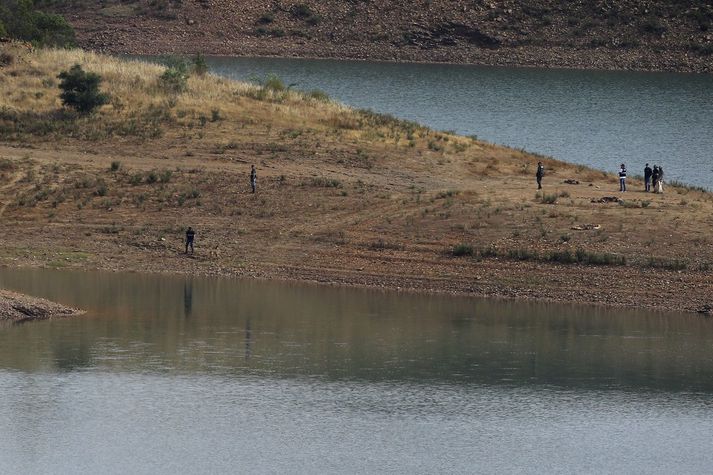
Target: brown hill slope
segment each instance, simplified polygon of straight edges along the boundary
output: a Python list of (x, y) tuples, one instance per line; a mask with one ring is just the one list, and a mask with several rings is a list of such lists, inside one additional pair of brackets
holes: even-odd
[(99, 51), (148, 54), (181, 53), (349, 58), (612, 69), (710, 71), (713, 60), (713, 5), (695, 0), (629, 0), (612, 2), (608, 0), (566, 2), (551, 0), (418, 0), (409, 3), (396, 0), (357, 0), (335, 1), (294, 0), (265, 2), (256, 0), (108, 0), (101, 2), (75, 0), (57, 7), (76, 28), (81, 47)]
[[(79, 51), (40, 51), (15, 54), (13, 64), (0, 69), (0, 219), (4, 226), (0, 264), (253, 276), (428, 291), (690, 310), (706, 309), (713, 295), (713, 194), (667, 183), (664, 195), (643, 193), (641, 181), (632, 179), (627, 193), (618, 193), (616, 176), (457, 136), (325, 101), (323, 96), (282, 90), (279, 83), (262, 88), (210, 76), (190, 78), (187, 91), (177, 95), (165, 91), (158, 81), (162, 66), (123, 61)], [(76, 62), (101, 75), (113, 100), (92, 116), (80, 116), (61, 110), (55, 76)], [(182, 238), (188, 225), (197, 229), (196, 254), (185, 256)], [(538, 159), (545, 163), (544, 193), (537, 193), (534, 174)], [(251, 194), (248, 179), (250, 163), (258, 167), (258, 193)], [(600, 202), (613, 195), (620, 202)]]

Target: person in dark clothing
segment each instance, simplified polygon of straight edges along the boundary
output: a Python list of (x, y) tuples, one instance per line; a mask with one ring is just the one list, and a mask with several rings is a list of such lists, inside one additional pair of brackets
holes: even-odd
[(658, 192), (657, 191), (659, 176), (659, 167), (656, 165), (654, 165), (652, 173), (652, 180), (653, 188), (654, 192)]
[(544, 167), (542, 163), (543, 162), (538, 162), (537, 170), (536, 174), (536, 178), (538, 186), (538, 189), (542, 189), (541, 182), (544, 175)]
[(253, 165), (252, 164), (250, 175), (250, 181), (251, 185), (252, 193), (256, 193), (256, 182), (257, 178), (255, 166)]
[(652, 170), (648, 163), (646, 163), (644, 170), (645, 191), (650, 193), (651, 189), (651, 180), (653, 171)]
[(186, 232), (186, 236), (185, 251), (186, 255), (188, 253), (189, 245), (191, 250), (191, 254), (195, 253), (194, 252), (194, 245), (195, 231), (191, 228), (193, 227), (189, 227)]
[(626, 190), (626, 169), (625, 164), (622, 163), (620, 169), (619, 174), (620, 188), (620, 192), (625, 192)]
[(663, 169), (660, 165), (659, 167), (659, 171), (658, 180), (656, 191), (658, 193), (663, 193), (663, 181), (664, 173)]

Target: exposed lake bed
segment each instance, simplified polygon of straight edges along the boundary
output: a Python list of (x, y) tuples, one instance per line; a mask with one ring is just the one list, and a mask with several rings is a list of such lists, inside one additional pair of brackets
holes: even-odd
[[(618, 178), (602, 171), (424, 127), (418, 124), (371, 112), (346, 108), (317, 94), (298, 92), (277, 80), (272, 87), (239, 83), (211, 75), (189, 78), (191, 92), (169, 99), (156, 92), (156, 79), (164, 68), (144, 62), (126, 62), (88, 52), (42, 51), (17, 53), (34, 68), (31, 77), (21, 61), (8, 68), (5, 100), (14, 107), (24, 107), (21, 83), (28, 80), (45, 111), (10, 112), (5, 124), (8, 143), (0, 145), (2, 159), (0, 215), (6, 223), (7, 245), (0, 250), (0, 263), (5, 265), (229, 276), (308, 281), (342, 285), (464, 295), (597, 304), (697, 312), (711, 305), (711, 227), (713, 196), (696, 186), (666, 184), (664, 194), (644, 193), (641, 180), (631, 176), (627, 193), (618, 193)], [(74, 63), (80, 58), (88, 67), (106, 71), (108, 87), (122, 102), (91, 116), (54, 121), (55, 101), (50, 83), (37, 80), (37, 72)], [(184, 238), (188, 225), (197, 230), (196, 254), (184, 255)], [(245, 171), (258, 166), (258, 193), (251, 193)], [(541, 160), (546, 170), (543, 190), (538, 192), (533, 172)]]

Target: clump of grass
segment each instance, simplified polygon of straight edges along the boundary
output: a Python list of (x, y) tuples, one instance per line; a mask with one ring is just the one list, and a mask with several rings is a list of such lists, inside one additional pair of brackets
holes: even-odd
[(526, 261), (535, 260), (539, 260), (539, 254), (535, 251), (527, 249), (512, 249), (508, 251), (508, 258), (515, 260)]
[(661, 269), (677, 271), (687, 269), (688, 266), (686, 262), (681, 260), (675, 259), (669, 259), (653, 257), (650, 257), (646, 263), (646, 267)]
[(457, 257), (468, 256), (473, 256), (475, 253), (473, 246), (465, 243), (461, 243), (453, 247), (452, 255)]
[(436, 196), (436, 200), (437, 199), (451, 198), (460, 194), (460, 191), (456, 190), (446, 190), (448, 191), (443, 191), (439, 192)]
[(493, 246), (492, 245), (487, 247), (480, 249), (479, 254), (480, 257), (485, 258), (491, 258), (498, 257), (499, 254), (497, 249)]
[(143, 180), (143, 177), (141, 173), (136, 173), (129, 176), (129, 184), (133, 185), (134, 186), (141, 184)]
[(540, 203), (545, 204), (553, 204), (557, 203), (558, 195), (554, 193), (550, 194), (546, 193), (542, 192), (544, 193), (540, 193), (536, 194), (536, 200), (539, 200)]
[(308, 97), (315, 100), (323, 102), (328, 102), (331, 100), (329, 96), (326, 92), (319, 90), (313, 90), (308, 93), (307, 94)]
[(172, 170), (166, 169), (165, 169), (160, 172), (159, 177), (159, 181), (162, 183), (166, 183), (170, 182), (171, 179), (173, 174)]
[(315, 26), (321, 22), (321, 17), (317, 14), (307, 5), (303, 3), (301, 3), (293, 6), (290, 11), (294, 18), (302, 20), (306, 23), (311, 26)]
[(316, 187), (331, 188), (341, 188), (343, 185), (341, 181), (337, 179), (322, 177), (315, 177), (310, 179), (307, 183), (310, 186)]
[(367, 248), (374, 250), (403, 250), (404, 248), (403, 244), (387, 242), (380, 238), (380, 239), (369, 244)]
[(271, 12), (267, 12), (263, 14), (258, 18), (257, 23), (261, 25), (266, 25), (272, 23), (274, 20), (274, 14)]
[(112, 161), (110, 167), (110, 171), (114, 172), (118, 171), (121, 167), (121, 162), (119, 161)]
[(0, 171), (13, 171), (17, 168), (14, 162), (8, 159), (2, 158), (0, 158)]
[(586, 251), (582, 249), (578, 249), (573, 253), (568, 250), (551, 252), (546, 258), (546, 261), (567, 264), (574, 264), (576, 263), (588, 265), (599, 265), (622, 266), (626, 265), (626, 257), (607, 253), (599, 253)]
[(640, 203), (638, 203), (632, 200), (621, 200), (617, 203), (619, 203), (619, 205), (625, 208), (637, 208), (641, 207)]
[(701, 186), (692, 185), (688, 184), (675, 180), (668, 181), (668, 186), (685, 190), (686, 191), (696, 191), (705, 193), (710, 191), (705, 188)]
[(100, 184), (99, 182), (97, 189), (95, 190), (95, 194), (102, 197), (106, 195), (108, 191), (107, 187), (105, 183), (101, 182)]

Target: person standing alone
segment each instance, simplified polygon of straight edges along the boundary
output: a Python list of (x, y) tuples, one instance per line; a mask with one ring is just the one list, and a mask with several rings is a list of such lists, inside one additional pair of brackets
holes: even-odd
[(622, 163), (621, 166), (619, 173), (620, 191), (621, 192), (625, 192), (626, 190), (626, 171), (625, 164)]
[(536, 174), (536, 178), (538, 186), (538, 189), (542, 189), (541, 182), (544, 175), (544, 167), (542, 163), (543, 162), (538, 162), (537, 170)]
[(194, 245), (195, 231), (191, 228), (193, 227), (189, 227), (186, 232), (185, 254), (188, 254), (189, 245), (191, 250), (191, 254), (195, 253), (194, 252)]
[(252, 193), (256, 193), (256, 182), (257, 178), (255, 166), (253, 165), (251, 166), (250, 179)]
[(644, 169), (644, 171), (645, 191), (650, 193), (651, 189), (651, 180), (653, 172), (651, 168), (647, 162)]

